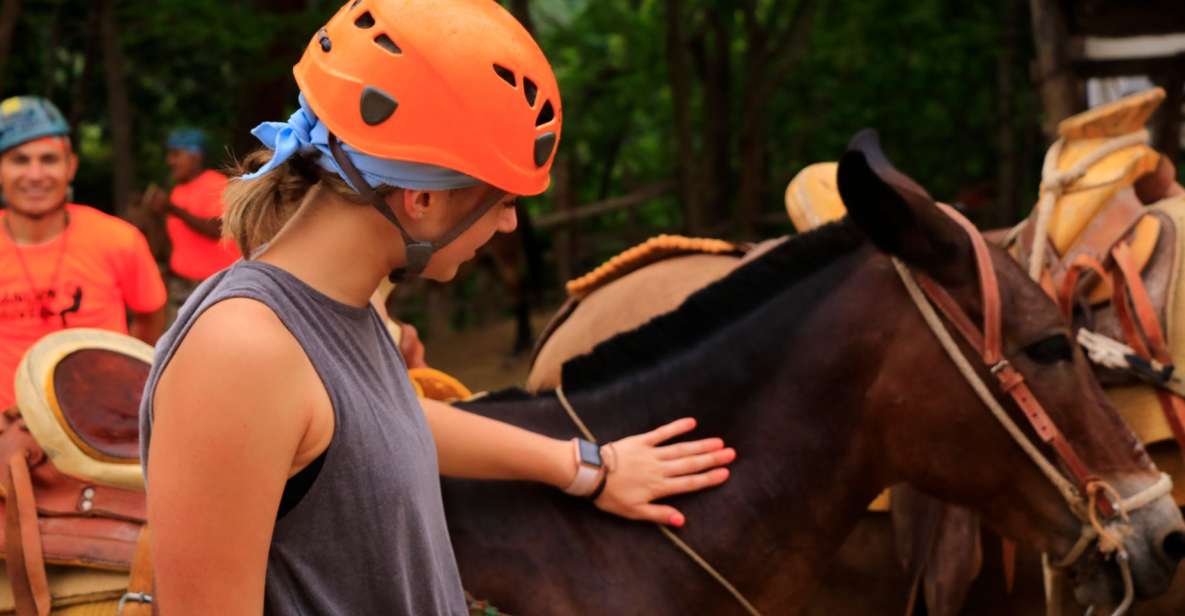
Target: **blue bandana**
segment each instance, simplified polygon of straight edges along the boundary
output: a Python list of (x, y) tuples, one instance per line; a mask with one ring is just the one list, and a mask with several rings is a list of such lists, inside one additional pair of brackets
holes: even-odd
[[(353, 185), (334, 160), (328, 144), (329, 130), (319, 121), (302, 94), (299, 98), (300, 107), (287, 122), (266, 122), (256, 127), (251, 133), (274, 152), (272, 159), (257, 172), (241, 177), (246, 180), (255, 179), (273, 170), (298, 153), (308, 154), (320, 151), (317, 161), (321, 167), (338, 175), (356, 191), (360, 188)], [(384, 185), (415, 190), (446, 190), (470, 187), (480, 184), (479, 180), (458, 172), (430, 164), (382, 159), (359, 152), (343, 142), (343, 149), (366, 181), (374, 188)]]

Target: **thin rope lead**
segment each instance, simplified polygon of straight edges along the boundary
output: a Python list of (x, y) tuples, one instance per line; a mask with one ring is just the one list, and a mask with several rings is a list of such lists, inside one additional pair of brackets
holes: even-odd
[(963, 354), (938, 315), (906, 267), (895, 257), (892, 262), (912, 299), (929, 327), (957, 368), (998, 421), (1045, 475), (1067, 502), (1071, 509), (1080, 520), (1085, 521), (1084, 502), (1077, 489), (1046, 459), (1011, 418), (991, 393)]
[(564, 393), (562, 385), (559, 385), (555, 391), (557, 398), (564, 409), (585, 438), (594, 443), (598, 442), (576, 412), (574, 408), (570, 403)]
[[(725, 577), (691, 547), (668, 528), (660, 524), (655, 524), (660, 532), (687, 556), (726, 589), (750, 616), (763, 616), (752, 603)], [(561, 405), (586, 439), (595, 443), (596, 440), (568, 400), (561, 385), (556, 388), (555, 393)]]

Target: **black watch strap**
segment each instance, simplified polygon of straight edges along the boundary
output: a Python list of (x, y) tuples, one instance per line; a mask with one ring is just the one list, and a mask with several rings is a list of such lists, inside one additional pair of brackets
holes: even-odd
[(604, 491), (606, 486), (609, 473), (607, 467), (602, 474), (599, 483), (592, 493), (587, 497), (589, 501), (595, 502)]

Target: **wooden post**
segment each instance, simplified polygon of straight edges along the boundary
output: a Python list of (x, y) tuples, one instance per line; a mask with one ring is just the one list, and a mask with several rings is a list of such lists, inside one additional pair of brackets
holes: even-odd
[(1185, 52), (1174, 57), (1166, 71), (1152, 75), (1153, 80), (1166, 91), (1166, 99), (1154, 117), (1153, 136), (1155, 147), (1175, 163), (1181, 162), (1182, 107), (1185, 103)]
[(1036, 57), (1033, 78), (1040, 89), (1044, 110), (1042, 126), (1044, 134), (1051, 141), (1055, 138), (1057, 125), (1060, 121), (1082, 110), (1084, 106), (1082, 86), (1071, 71), (1068, 32), (1065, 18), (1056, 0), (1029, 0)]

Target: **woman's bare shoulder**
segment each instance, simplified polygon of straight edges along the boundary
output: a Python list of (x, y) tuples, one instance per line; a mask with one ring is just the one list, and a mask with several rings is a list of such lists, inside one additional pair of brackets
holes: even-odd
[(158, 408), (163, 400), (170, 406), (178, 404), (189, 406), (195, 398), (205, 399), (216, 408), (206, 407), (216, 416), (220, 408), (233, 412), (245, 407), (257, 409), (253, 414), (268, 414), (269, 408), (279, 413), (291, 413), (293, 405), (299, 405), (302, 398), (307, 399), (307, 386), (319, 384), (316, 374), (296, 339), (269, 307), (253, 299), (232, 298), (217, 303), (198, 317), (162, 373), (153, 406)]
[(174, 356), (174, 362), (189, 354), (204, 359), (211, 373), (224, 373), (249, 365), (253, 372), (284, 368), (297, 362), (304, 357), (300, 345), (274, 312), (263, 303), (249, 298), (230, 298), (217, 303), (199, 316), (179, 346)]
[[(149, 460), (149, 522), (154, 528), (153, 556), (162, 595), (172, 597), (175, 606), (201, 606), (226, 603), (226, 596), (210, 597), (209, 588), (224, 588), (227, 595), (249, 603), (254, 614), (261, 611), (267, 553), (283, 489), (312, 415), (308, 397), (309, 372), (316, 375), (299, 345), (272, 311), (255, 300), (228, 299), (213, 306), (197, 319), (160, 377), (154, 396), (154, 420)], [(200, 609), (189, 613), (210, 613)]]

